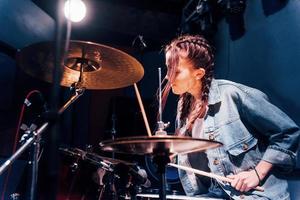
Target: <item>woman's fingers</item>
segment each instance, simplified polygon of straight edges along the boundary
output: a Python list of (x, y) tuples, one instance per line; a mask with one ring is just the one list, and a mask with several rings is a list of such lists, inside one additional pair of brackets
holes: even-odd
[(231, 186), (235, 188), (237, 190), (242, 192), (246, 192), (254, 188), (258, 185), (258, 181), (254, 178), (257, 178), (254, 176), (252, 171), (247, 171), (245, 172), (241, 172), (237, 174), (233, 175), (228, 175), (227, 178), (229, 178), (233, 181), (231, 181)]

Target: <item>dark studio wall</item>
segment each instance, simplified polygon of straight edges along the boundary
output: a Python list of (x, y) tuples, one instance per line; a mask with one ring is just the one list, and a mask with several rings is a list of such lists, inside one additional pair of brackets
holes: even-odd
[[(18, 82), (19, 76), (18, 77), (19, 72), (15, 58), (16, 50), (37, 42), (52, 39), (54, 34), (54, 20), (44, 13), (43, 11), (30, 1), (21, 1), (14, 0), (10, 1), (1, 1), (0, 8), (0, 25), (1, 29), (0, 34), (0, 58), (1, 90), (2, 92), (0, 100), (0, 111), (1, 109), (0, 119), (1, 135), (3, 144), (1, 150), (1, 152), (5, 151), (5, 145), (9, 145), (11, 143), (4, 140), (12, 140), (10, 132), (14, 132), (16, 121), (17, 106), (21, 106), (20, 102), (17, 98), (21, 95), (15, 90), (18, 89), (25, 93), (28, 88), (26, 88), (26, 78)], [(39, 85), (39, 82), (35, 83)]]
[[(51, 40), (54, 32), (54, 21), (39, 8), (30, 1), (24, 0), (12, 0), (8, 1), (2, 0), (0, 3), (0, 87), (1, 91), (0, 100), (0, 155), (1, 164), (9, 156), (11, 155), (14, 140), (14, 136), (16, 131), (17, 117), (20, 111), (22, 103), (25, 93), (31, 91), (27, 78), (20, 79), (20, 73), (16, 65), (15, 55), (17, 48), (22, 48), (33, 43), (45, 40)], [(8, 199), (8, 195), (15, 192), (20, 180), (25, 171), (26, 161), (20, 159), (14, 163), (9, 179), (6, 182), (7, 172), (1, 175), (0, 180), (0, 188), (1, 198)], [(6, 192), (4, 196), (3, 189), (6, 183)], [(41, 82), (35, 82), (37, 88), (39, 84)], [(22, 100), (18, 97), (22, 96)]]
[(300, 88), (299, 79), (300, 71), (299, 67), (300, 57), (300, 43), (299, 39), (300, 25), (299, 11), (300, 7), (300, 1), (290, 1), (247, 1), (247, 6), (244, 14), (245, 34), (238, 39), (232, 40), (231, 37), (228, 23), (224, 20), (220, 22), (217, 33), (215, 37), (216, 49), (216, 72), (218, 77), (228, 79), (239, 82), (258, 88), (267, 93), (274, 103), (289, 114), (299, 125), (300, 123), (300, 116), (298, 113), (300, 106), (298, 101)]
[[(233, 40), (230, 31), (230, 26), (226, 20), (222, 20), (218, 26), (218, 30), (215, 36), (216, 51), (216, 69), (217, 77), (231, 80), (245, 84), (259, 89), (266, 93), (272, 102), (285, 112), (300, 126), (300, 117), (299, 113), (300, 109), (299, 99), (300, 95), (300, 70), (299, 66), (300, 62), (300, 42), (299, 38), (300, 32), (300, 19), (299, 15), (300, 7), (300, 1), (295, 0), (285, 1), (276, 0), (274, 1), (257, 0), (255, 1), (247, 1), (247, 6), (244, 15), (244, 25), (245, 31), (244, 35), (237, 39)], [(293, 180), (289, 181), (292, 197), (294, 200), (299, 199), (300, 194), (298, 189), (300, 184), (299, 180), (300, 176), (294, 176)]]

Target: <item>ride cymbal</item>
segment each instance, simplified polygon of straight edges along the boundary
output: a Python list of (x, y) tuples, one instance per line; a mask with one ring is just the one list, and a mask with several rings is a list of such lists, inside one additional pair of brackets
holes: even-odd
[[(124, 52), (114, 48), (105, 45), (83, 41), (70, 41), (68, 50), (63, 63), (63, 72), (60, 85), (68, 87), (79, 80), (80, 70), (82, 70), (81, 85), (87, 89), (113, 89), (125, 87), (137, 82), (144, 76), (144, 70), (141, 64), (136, 59)], [(26, 47), (20, 50), (18, 53), (17, 59), (20, 66), (27, 74), (50, 83), (53, 81), (54, 57), (54, 42), (41, 42)]]

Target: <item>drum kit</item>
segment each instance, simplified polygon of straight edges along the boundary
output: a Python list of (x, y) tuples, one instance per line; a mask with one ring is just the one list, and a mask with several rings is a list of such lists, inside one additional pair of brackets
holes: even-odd
[[(143, 77), (144, 73), (143, 67), (136, 59), (125, 53), (117, 49), (107, 46), (95, 43), (82, 41), (70, 41), (68, 50), (62, 64), (62, 75), (60, 85), (67, 87), (76, 87), (75, 93), (66, 104), (59, 109), (58, 114), (62, 114), (77, 98), (83, 94), (85, 89), (91, 90), (112, 89), (121, 88), (127, 86), (134, 85), (137, 97), (144, 120), (148, 135), (135, 137), (117, 138), (100, 142), (99, 147), (104, 151), (115, 153), (142, 155), (152, 156), (154, 162), (157, 166), (157, 172), (160, 178), (159, 194), (155, 195), (147, 194), (138, 194), (135, 192), (131, 192), (121, 195), (118, 194), (112, 195), (113, 199), (185, 199), (193, 199), (189, 197), (166, 194), (166, 185), (165, 170), (167, 165), (171, 162), (170, 157), (180, 154), (203, 151), (221, 146), (219, 142), (188, 137), (182, 137), (169, 135), (163, 130), (165, 126), (161, 119), (158, 123), (158, 130), (154, 136), (151, 133), (138, 89), (136, 83)], [(54, 45), (50, 42), (41, 42), (21, 49), (17, 57), (21, 68), (28, 74), (32, 76), (50, 83), (53, 82), (54, 56)], [(102, 183), (110, 185), (116, 179), (120, 179), (119, 174), (114, 172), (118, 168), (127, 170), (132, 177), (136, 176), (139, 180), (144, 178), (138, 169), (134, 168), (134, 163), (98, 155), (94, 153), (76, 149), (61, 148), (60, 150), (64, 153), (95, 164), (106, 171), (114, 178), (106, 180)], [(29, 146), (34, 143), (37, 136), (48, 126), (48, 121), (45, 124), (33, 131), (33, 137), (28, 139), (25, 143)], [(0, 167), (0, 174), (24, 151), (20, 150), (17, 155), (13, 155), (5, 164)], [(130, 182), (134, 184), (144, 184), (145, 180)], [(115, 193), (119, 188), (113, 188), (110, 192)], [(100, 194), (98, 199), (108, 199), (103, 197)], [(126, 182), (126, 190), (131, 190)], [(201, 199), (195, 197), (194, 199)]]

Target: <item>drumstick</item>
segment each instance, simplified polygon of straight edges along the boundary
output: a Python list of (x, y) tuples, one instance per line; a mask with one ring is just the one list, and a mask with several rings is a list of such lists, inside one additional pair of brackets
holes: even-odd
[[(231, 183), (233, 180), (229, 178), (218, 175), (195, 169), (188, 167), (175, 164), (171, 163), (168, 164), (168, 165), (184, 170), (188, 171), (193, 172), (196, 174), (205, 176), (219, 180), (226, 182), (227, 182)], [(254, 189), (259, 191), (264, 192), (264, 188), (259, 186), (255, 187)]]
[(146, 128), (149, 138), (150, 137), (152, 136), (151, 132), (147, 118), (144, 108), (141, 98), (140, 94), (138, 90), (137, 84), (135, 83), (134, 82), (134, 86), (136, 94), (138, 101), (142, 114), (143, 118)]

